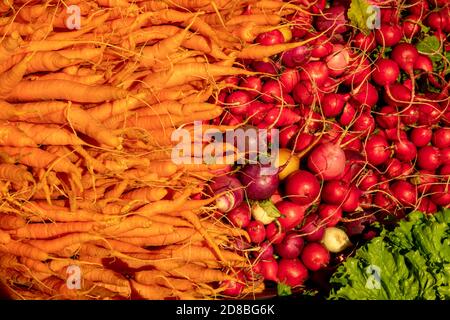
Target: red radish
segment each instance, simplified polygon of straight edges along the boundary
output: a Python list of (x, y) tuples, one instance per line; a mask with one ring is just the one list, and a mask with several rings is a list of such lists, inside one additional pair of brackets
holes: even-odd
[(300, 152), (307, 148), (307, 147), (311, 145), (315, 139), (314, 135), (310, 134), (311, 133), (302, 132), (293, 138), (293, 148), (296, 152)]
[(439, 11), (434, 11), (429, 14), (426, 20), (426, 24), (432, 29), (437, 30), (442, 30), (445, 28), (447, 28), (446, 23), (448, 23), (448, 22), (443, 14)]
[(249, 205), (246, 203), (242, 203), (241, 205), (235, 208), (226, 214), (227, 217), (233, 226), (244, 229), (245, 228), (249, 225), (251, 218), (251, 214)]
[(274, 107), (268, 111), (264, 119), (264, 122), (272, 126), (279, 127), (289, 125), (291, 125), (297, 122), (301, 119), (300, 115), (296, 114), (295, 112), (290, 109), (286, 107), (278, 108), (280, 107)]
[(325, 95), (324, 96), (321, 102), (321, 104), (322, 110), (325, 117), (334, 117), (340, 114), (344, 106), (345, 100), (343, 95), (341, 94), (333, 93), (329, 93)]
[(276, 251), (280, 257), (284, 258), (289, 259), (297, 258), (300, 254), (302, 250), (304, 245), (304, 241), (302, 237), (297, 234), (293, 233), (288, 233), (281, 243), (276, 245), (275, 247)]
[(270, 242), (266, 241), (265, 241), (260, 245), (260, 249), (256, 254), (257, 258), (260, 260), (266, 260), (271, 259), (273, 258), (274, 250), (273, 246)]
[(239, 180), (235, 176), (227, 175), (219, 175), (210, 182), (209, 187), (213, 194), (222, 194), (215, 201), (215, 205), (218, 210), (223, 213), (228, 212), (237, 207), (241, 205), (244, 199), (243, 187)]
[(363, 51), (371, 52), (372, 51), (376, 48), (376, 42), (375, 37), (373, 33), (370, 33), (367, 35), (363, 33), (358, 33), (353, 37), (354, 45), (358, 48)]
[(292, 201), (300, 205), (308, 205), (315, 201), (318, 196), (320, 192), (320, 185), (318, 181), (314, 175), (307, 171), (302, 170), (298, 170), (289, 175), (285, 180), (285, 195)]
[(329, 70), (329, 74), (333, 77), (337, 77), (343, 74), (346, 70), (349, 64), (350, 60), (350, 54), (348, 50), (345, 46), (340, 44), (335, 44), (333, 50), (333, 51), (326, 59), (326, 63)]
[(444, 164), (450, 164), (450, 147), (447, 148), (441, 149), (440, 150), (440, 159), (443, 165)]
[(260, 94), (261, 94), (262, 87), (262, 83), (260, 78), (256, 76), (251, 76), (244, 78), (240, 81), (239, 86), (250, 90), (246, 91), (250, 94), (252, 98), (254, 98)]
[(278, 68), (274, 63), (261, 61), (256, 60), (252, 62), (252, 66), (253, 70), (257, 72), (266, 73), (272, 75), (277, 75), (278, 73)]
[(440, 175), (449, 177), (450, 175), (450, 164), (445, 164), (443, 165), (442, 165), (439, 171)]
[(410, 137), (411, 141), (415, 144), (416, 147), (422, 147), (426, 145), (430, 142), (432, 138), (433, 132), (430, 127), (424, 126), (420, 127), (417, 127), (413, 128), (410, 132)]
[(347, 72), (343, 75), (343, 79), (342, 83), (348, 86), (355, 87), (371, 78), (371, 74), (372, 68), (371, 64), (367, 58), (363, 57), (357, 57), (349, 66)]
[(239, 78), (236, 76), (229, 76), (225, 78), (224, 79), (224, 83), (231, 84), (229, 85), (237, 86), (239, 82)]
[(392, 141), (406, 140), (408, 139), (407, 135), (405, 131), (402, 130), (404, 129), (400, 124), (400, 126), (396, 128), (388, 129), (384, 130), (385, 137), (389, 140)]
[(299, 81), (294, 87), (292, 92), (294, 100), (298, 103), (307, 106), (311, 105), (316, 98), (315, 95), (317, 90), (313, 88), (313, 86), (310, 81)]
[(314, 46), (311, 51), (311, 56), (314, 58), (321, 58), (327, 56), (332, 52), (333, 46), (332, 44), (326, 36), (319, 36), (313, 43)]
[(426, 72), (432, 72), (433, 70), (433, 65), (431, 60), (428, 56), (420, 54), (417, 58), (414, 64), (414, 69), (417, 70), (422, 70)]
[(361, 191), (355, 186), (351, 186), (349, 190), (348, 195), (343, 203), (341, 207), (344, 212), (353, 212), (358, 208), (359, 204), (359, 200), (361, 195)]
[(303, 81), (307, 81), (315, 83), (318, 86), (322, 86), (325, 82), (329, 76), (329, 70), (327, 66), (324, 62), (320, 61), (312, 61), (314, 62), (310, 62), (304, 66), (300, 72), (300, 80)]
[(428, 193), (430, 190), (431, 186), (437, 182), (438, 180), (434, 172), (426, 170), (418, 170), (417, 175), (416, 175), (412, 178), (411, 179), (411, 183), (412, 183), (416, 186), (417, 190), (420, 194)]
[(310, 214), (306, 217), (304, 222), (302, 226), (299, 230), (300, 234), (305, 237), (306, 240), (311, 242), (312, 241), (319, 241), (322, 239), (324, 232), (325, 228), (325, 224), (323, 224), (318, 215), (314, 213), (315, 214)]
[(289, 93), (293, 90), (294, 86), (300, 81), (299, 73), (296, 69), (292, 69), (286, 68), (280, 76), (281, 87), (282, 87), (284, 93)]
[(395, 204), (392, 199), (385, 194), (381, 192), (376, 192), (374, 198), (374, 203), (378, 208), (389, 212), (393, 210), (395, 208)]
[(401, 175), (402, 176), (408, 176), (412, 174), (414, 170), (414, 167), (412, 163), (410, 162), (402, 162)]
[(225, 280), (221, 283), (221, 287), (225, 289), (221, 292), (225, 295), (235, 297), (239, 296), (242, 292), (245, 286), (244, 274), (242, 272), (238, 272), (237, 277), (237, 279), (229, 280)]
[(389, 47), (391, 47), (395, 45), (401, 40), (402, 34), (402, 30), (400, 26), (396, 24), (382, 24), (380, 28), (375, 30), (375, 38), (378, 44), (382, 46)]
[(300, 38), (301, 38), (306, 35), (308, 30), (309, 30), (312, 23), (312, 15), (305, 11), (295, 11), (294, 15), (288, 16), (288, 18), (292, 24), (292, 33), (293, 37)]
[(317, 212), (322, 221), (324, 222), (327, 227), (332, 227), (338, 224), (342, 217), (342, 209), (339, 207), (341, 206), (325, 204), (321, 204), (318, 208)]
[(417, 105), (419, 112), (419, 117), (418, 121), (419, 125), (434, 125), (438, 123), (442, 114), (438, 104), (434, 102), (428, 101), (430, 102), (422, 103)]
[(388, 7), (386, 8), (381, 8), (380, 13), (380, 19), (382, 23), (398, 23), (399, 21), (399, 9), (395, 7)]
[(383, 96), (384, 101), (390, 105), (400, 107), (410, 106), (411, 96), (411, 90), (409, 89), (405, 86), (401, 84), (397, 83), (393, 83), (393, 84), (386, 86), (384, 91)]
[(282, 90), (281, 85), (278, 81), (270, 79), (265, 82), (262, 86), (262, 88), (261, 93), (262, 91), (261, 100), (264, 102), (269, 103), (273, 103), (282, 99)]
[(311, 55), (311, 51), (308, 47), (304, 46), (300, 46), (286, 51), (282, 54), (281, 60), (282, 58), (282, 63), (287, 67), (291, 68), (295, 68), (300, 66), (308, 61)]
[(384, 138), (379, 135), (375, 135), (370, 137), (367, 141), (364, 146), (364, 151), (367, 157), (367, 161), (371, 164), (375, 166), (381, 165), (389, 159), (390, 155), (389, 145), (385, 138)]
[(437, 184), (432, 186), (430, 191), (431, 195), (431, 200), (437, 205), (442, 206), (446, 206), (450, 205), (450, 187), (447, 182), (447, 184), (443, 183), (439, 184)]
[(402, 163), (396, 158), (391, 158), (385, 163), (386, 169), (386, 176), (389, 178), (394, 178), (399, 177), (402, 173)]
[(281, 217), (278, 218), (278, 221), (283, 228), (283, 230), (289, 230), (296, 227), (300, 223), (303, 221), (306, 209), (306, 207), (294, 203), (289, 201), (281, 201), (276, 204), (277, 208), (281, 214)]
[(358, 116), (355, 120), (352, 126), (352, 130), (359, 133), (363, 133), (365, 137), (366, 136), (370, 134), (374, 131), (376, 126), (375, 121), (375, 119), (374, 119), (369, 111), (365, 111), (358, 115)]
[(307, 244), (304, 248), (301, 255), (301, 259), (303, 263), (308, 269), (312, 271), (316, 271), (325, 267), (329, 264), (330, 260), (330, 254), (326, 248), (322, 245), (316, 242), (312, 242)]
[(396, 198), (403, 206), (408, 207), (413, 207), (416, 205), (417, 199), (417, 191), (415, 187), (415, 186), (408, 182), (401, 180), (393, 183), (390, 187), (391, 192), (395, 199)]
[(433, 132), (432, 141), (432, 142), (435, 147), (442, 148), (440, 149), (450, 147), (450, 128), (443, 127), (438, 129)]
[(420, 21), (420, 17), (413, 15), (409, 15), (404, 18), (402, 26), (403, 35), (408, 38), (411, 38), (417, 35), (421, 30)]
[(321, 179), (326, 180), (330, 180), (335, 178), (342, 174), (344, 170), (346, 160), (344, 151), (338, 145), (330, 143), (325, 143), (319, 145), (315, 147), (308, 158), (308, 168), (312, 171), (316, 173)]
[(346, 10), (344, 6), (336, 5), (331, 7), (324, 10), (321, 14), (317, 16), (315, 21), (315, 25), (318, 31), (325, 32), (328, 34), (326, 35), (338, 34), (346, 32), (348, 29), (348, 22), (346, 18)]
[(278, 267), (278, 274), (277, 274), (279, 282), (283, 283), (292, 287), (299, 286), (303, 284), (307, 280), (308, 276), (308, 271), (302, 263), (297, 259), (280, 259)]
[(282, 242), (286, 234), (279, 224), (272, 222), (266, 226), (266, 236), (269, 242), (273, 244), (278, 244)]
[(248, 105), (247, 110), (246, 116), (249, 121), (249, 123), (253, 125), (257, 125), (263, 121), (268, 111), (272, 108), (273, 108), (273, 105), (271, 104), (264, 103), (257, 100), (256, 100), (254, 101), (253, 101)]
[(402, 161), (411, 161), (415, 158), (417, 154), (417, 150), (415, 144), (408, 140), (404, 139), (400, 139), (394, 143), (394, 151), (397, 158)]
[(348, 196), (348, 185), (344, 181), (340, 180), (330, 180), (325, 182), (322, 189), (321, 198), (324, 202), (330, 204), (339, 205), (343, 203)]
[(234, 92), (227, 96), (226, 101), (227, 106), (232, 114), (236, 115), (241, 116), (245, 115), (247, 113), (247, 109), (251, 100), (252, 100), (250, 96), (247, 92), (240, 90)]
[(379, 180), (379, 176), (376, 172), (372, 170), (368, 170), (368, 172), (363, 175), (362, 178), (359, 182), (358, 188), (363, 191), (366, 191), (371, 189), (377, 184)]
[(431, 199), (427, 197), (424, 197), (420, 198), (418, 206), (417, 205), (417, 210), (424, 213), (429, 214), (433, 214), (437, 212), (437, 207), (435, 203), (431, 201)]
[(266, 231), (264, 225), (264, 224), (259, 221), (254, 220), (249, 223), (247, 227), (247, 231), (251, 240), (252, 243), (258, 244), (264, 241), (264, 240), (266, 236)]
[(398, 126), (399, 117), (398, 117), (396, 108), (392, 106), (384, 106), (380, 109), (379, 114), (376, 118), (376, 121), (379, 126), (386, 129), (390, 128), (394, 128)]
[(298, 126), (294, 125), (290, 125), (280, 129), (279, 134), (279, 142), (281, 147), (284, 148), (288, 147), (288, 146), (294, 138), (298, 131)]
[(412, 105), (402, 110), (400, 116), (401, 122), (406, 125), (413, 125), (417, 123), (419, 119), (419, 110), (417, 106), (416, 105)]
[(343, 146), (345, 143), (344, 150), (354, 150), (358, 152), (360, 152), (362, 149), (362, 143), (360, 139), (358, 134), (350, 133), (348, 133), (344, 138), (342, 141)]
[(352, 99), (357, 100), (360, 104), (364, 104), (372, 108), (377, 102), (379, 98), (377, 90), (372, 84), (367, 81), (366, 81), (357, 88), (359, 89), (354, 92), (353, 91)]
[(260, 44), (265, 46), (269, 46), (284, 43), (284, 39), (283, 35), (279, 30), (275, 29), (275, 30), (270, 31), (259, 34), (256, 38), (255, 41)]
[(424, 146), (418, 150), (417, 157), (417, 164), (419, 168), (432, 171), (436, 170), (441, 164), (440, 157), (440, 152), (438, 148), (430, 146)]
[(260, 260), (261, 268), (261, 273), (263, 276), (265, 280), (267, 280), (277, 282), (278, 280), (278, 275), (277, 277), (278, 271), (278, 265), (277, 261), (273, 258), (270, 259)]
[[(268, 199), (277, 190), (279, 182), (278, 172), (272, 168), (270, 164), (269, 165), (253, 164), (249, 164), (244, 166), (239, 173), (239, 178), (242, 184), (245, 188), (245, 192), (248, 198), (252, 200), (261, 200)], [(270, 170), (276, 172), (267, 172)]]
[(393, 60), (389, 59), (380, 59), (374, 64), (374, 68), (372, 74), (372, 78), (375, 83), (381, 86), (385, 86), (394, 83), (397, 79), (400, 73), (399, 67), (397, 63)]
[(422, 17), (429, 11), (429, 4), (427, 0), (408, 0), (407, 3), (408, 3), (407, 10), (412, 14)]
[(391, 57), (402, 70), (409, 74), (412, 74), (414, 67), (414, 65), (419, 55), (418, 51), (414, 45), (407, 43), (401, 43), (397, 45), (394, 48), (391, 53)]
[(221, 124), (232, 126), (239, 125), (244, 121), (242, 117), (241, 116), (237, 116), (230, 113), (226, 113), (223, 119), (223, 123)]
[[(295, 101), (291, 95), (285, 92), (283, 92), (282, 97), (282, 101), (278, 101), (276, 105), (280, 107), (295, 107), (296, 104)], [(297, 111), (296, 108), (295, 111)]]
[(339, 118), (339, 122), (342, 126), (346, 126), (351, 124), (355, 117), (356, 113), (356, 108), (350, 103), (346, 103)]

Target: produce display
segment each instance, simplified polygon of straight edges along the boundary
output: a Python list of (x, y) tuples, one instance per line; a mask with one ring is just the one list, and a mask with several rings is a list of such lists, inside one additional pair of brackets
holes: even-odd
[(323, 299), (450, 299), (450, 2), (446, 0), (69, 0), (5, 0), (0, 3), (0, 118), (2, 125), (0, 132), (0, 289), (9, 299), (113, 299), (255, 299), (283, 296)]

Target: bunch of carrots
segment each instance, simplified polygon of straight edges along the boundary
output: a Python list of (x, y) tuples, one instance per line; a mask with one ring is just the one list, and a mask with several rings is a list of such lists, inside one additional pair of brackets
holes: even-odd
[[(279, 1), (186, 0), (122, 0), (68, 1), (8, 0), (0, 2), (0, 122), (0, 186), (1, 198), (0, 221), (0, 280), (8, 295), (17, 299), (197, 299), (222, 297), (225, 281), (238, 281), (240, 270), (252, 270), (247, 253), (236, 245), (237, 240), (249, 237), (245, 231), (232, 227), (214, 210), (214, 197), (206, 195), (204, 187), (210, 178), (226, 172), (227, 164), (176, 164), (171, 161), (171, 133), (181, 126), (189, 130), (193, 121), (208, 122), (222, 114), (222, 108), (214, 103), (217, 92), (227, 84), (222, 81), (226, 76), (252, 74), (240, 66), (241, 59), (261, 59), (300, 45), (296, 43), (270, 46), (257, 46), (247, 44), (261, 32), (277, 28), (283, 17), (298, 9)], [(246, 287), (242, 294), (253, 294), (263, 290), (263, 282), (256, 281)], [(81, 285), (74, 289), (67, 280), (75, 276), (74, 265), (81, 276)], [(74, 18), (68, 9), (75, 4), (80, 16)], [(75, 28), (69, 28), (68, 18), (80, 24)], [(252, 5), (252, 15), (246, 15), (244, 9)], [(208, 125), (222, 131), (228, 127)]]

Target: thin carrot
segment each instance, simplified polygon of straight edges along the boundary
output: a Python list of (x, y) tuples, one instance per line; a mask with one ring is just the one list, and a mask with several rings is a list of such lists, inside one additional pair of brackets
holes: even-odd
[(295, 48), (306, 44), (315, 39), (309, 39), (307, 40), (298, 42), (278, 44), (269, 46), (255, 45), (249, 46), (244, 48), (239, 52), (237, 53), (237, 57), (241, 59), (245, 59), (258, 60), (272, 56), (278, 54), (287, 50)]
[(15, 124), (15, 125), (28, 136), (32, 138), (37, 144), (44, 145), (81, 145), (85, 144), (85, 142), (66, 129), (61, 128), (57, 125), (45, 124), (47, 125), (24, 123), (26, 122), (19, 122)]
[(137, 298), (155, 300), (161, 300), (173, 296), (173, 294), (172, 290), (155, 285), (144, 285), (137, 282), (133, 280), (130, 280), (131, 287), (134, 294)]
[(200, 265), (192, 264), (186, 264), (177, 268), (166, 271), (174, 276), (175, 276), (189, 279), (198, 283), (218, 282), (221, 281), (233, 279), (232, 277), (219, 270), (201, 267)]
[(140, 283), (146, 285), (151, 285), (155, 284), (157, 285), (182, 291), (192, 290), (194, 288), (194, 284), (187, 280), (183, 279), (179, 279), (173, 278), (166, 276), (159, 271), (150, 270), (152, 271), (140, 271), (135, 274), (135, 280)]
[(40, 249), (29, 244), (15, 241), (11, 241), (6, 244), (0, 245), (0, 251), (5, 253), (9, 253), (21, 257), (25, 257), (30, 258), (35, 260), (44, 261), (50, 258), (49, 257), (48, 253)]
[(52, 274), (52, 270), (48, 267), (48, 265), (40, 261), (32, 259), (25, 257), (20, 257), (20, 262), (30, 269), (30, 270), (43, 273)]
[(158, 201), (164, 198), (167, 194), (167, 189), (166, 189), (162, 187), (141, 187), (143, 188), (138, 188), (133, 190), (126, 193), (122, 196), (122, 199), (135, 200), (149, 201), (150, 202)]
[(26, 221), (22, 218), (18, 216), (14, 215), (11, 215), (2, 213), (1, 215), (0, 213), (0, 229), (7, 230), (12, 230), (20, 228), (26, 225)]
[(133, 244), (137, 246), (162, 246), (179, 243), (183, 242), (187, 240), (194, 241), (203, 239), (200, 234), (196, 235), (195, 229), (189, 228), (177, 228), (172, 234), (168, 234), (153, 236), (145, 237), (119, 238), (121, 241)]
[(181, 196), (174, 200), (162, 200), (151, 203), (144, 206), (134, 213), (148, 217), (154, 215), (166, 213), (179, 210), (180, 208), (184, 206), (186, 202), (191, 202), (188, 199), (190, 195), (190, 190), (186, 189)]
[(99, 240), (103, 238), (95, 234), (83, 233), (73, 233), (55, 239), (49, 240), (31, 240), (27, 241), (28, 244), (49, 253), (53, 253), (61, 250), (70, 245), (79, 244), (90, 241)]
[(69, 223), (49, 223), (29, 224), (21, 228), (16, 229), (10, 232), (13, 237), (17, 238), (44, 239), (51, 238), (59, 236), (70, 233), (79, 232), (88, 232), (93, 229), (94, 223), (90, 222), (71, 222)]
[(0, 229), (0, 244), (6, 244), (11, 241), (11, 239), (10, 235), (6, 232)]
[(18, 147), (37, 147), (36, 142), (29, 136), (21, 130), (14, 126), (6, 125), (0, 125), (0, 144), (5, 146)]
[(281, 19), (280, 15), (276, 14), (253, 14), (251, 15), (239, 15), (232, 18), (226, 21), (226, 25), (231, 26), (249, 22), (253, 23), (257, 25), (276, 25), (280, 24), (281, 20)]
[(152, 221), (145, 217), (138, 215), (132, 215), (124, 218), (121, 222), (105, 228), (99, 230), (97, 231), (101, 233), (107, 235), (117, 235), (134, 229), (140, 227), (146, 228), (152, 226)]
[(30, 57), (25, 57), (17, 64), (8, 71), (0, 75), (0, 97), (5, 97), (11, 94), (14, 90), (14, 89), (20, 82), (24, 76), (29, 62)]
[(74, 63), (74, 60), (68, 58), (64, 56), (57, 52), (38, 52), (34, 54), (28, 63), (26, 70), (26, 73), (30, 73), (51, 71), (55, 71), (70, 65)]
[(151, 227), (145, 228), (136, 228), (122, 233), (118, 235), (121, 237), (147, 237), (168, 234), (174, 232), (174, 228), (171, 226), (172, 225), (155, 222), (153, 223), (152, 223)]

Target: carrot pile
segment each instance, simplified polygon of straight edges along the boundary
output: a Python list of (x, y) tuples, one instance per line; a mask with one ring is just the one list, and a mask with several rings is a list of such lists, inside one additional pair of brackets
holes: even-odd
[[(0, 228), (0, 279), (11, 297), (19, 299), (168, 299), (216, 298), (221, 296), (221, 281), (235, 280), (238, 270), (250, 270), (251, 266), (245, 251), (236, 249), (236, 239), (249, 237), (244, 231), (232, 227), (217, 215), (212, 204), (214, 199), (205, 194), (204, 187), (209, 179), (226, 171), (227, 165), (195, 164), (176, 165), (171, 160), (171, 133), (180, 126), (190, 130), (194, 120), (206, 123), (223, 113), (213, 96), (226, 84), (221, 80), (227, 75), (252, 74), (240, 67), (239, 59), (262, 59), (299, 44), (292, 44), (262, 47), (248, 44), (258, 33), (278, 27), (283, 16), (297, 9), (279, 1), (183, 0), (130, 1), (126, 0), (60, 1), (8, 0), (1, 4), (0, 36), (0, 189), (1, 193)], [(68, 6), (76, 5), (80, 13), (79, 28), (68, 29)], [(81, 288), (72, 289), (66, 280), (80, 271)], [(256, 282), (244, 290), (245, 294), (261, 291), (264, 284)], [(243, 15), (243, 7), (253, 5), (252, 15)], [(221, 131), (227, 127), (208, 125)]]

